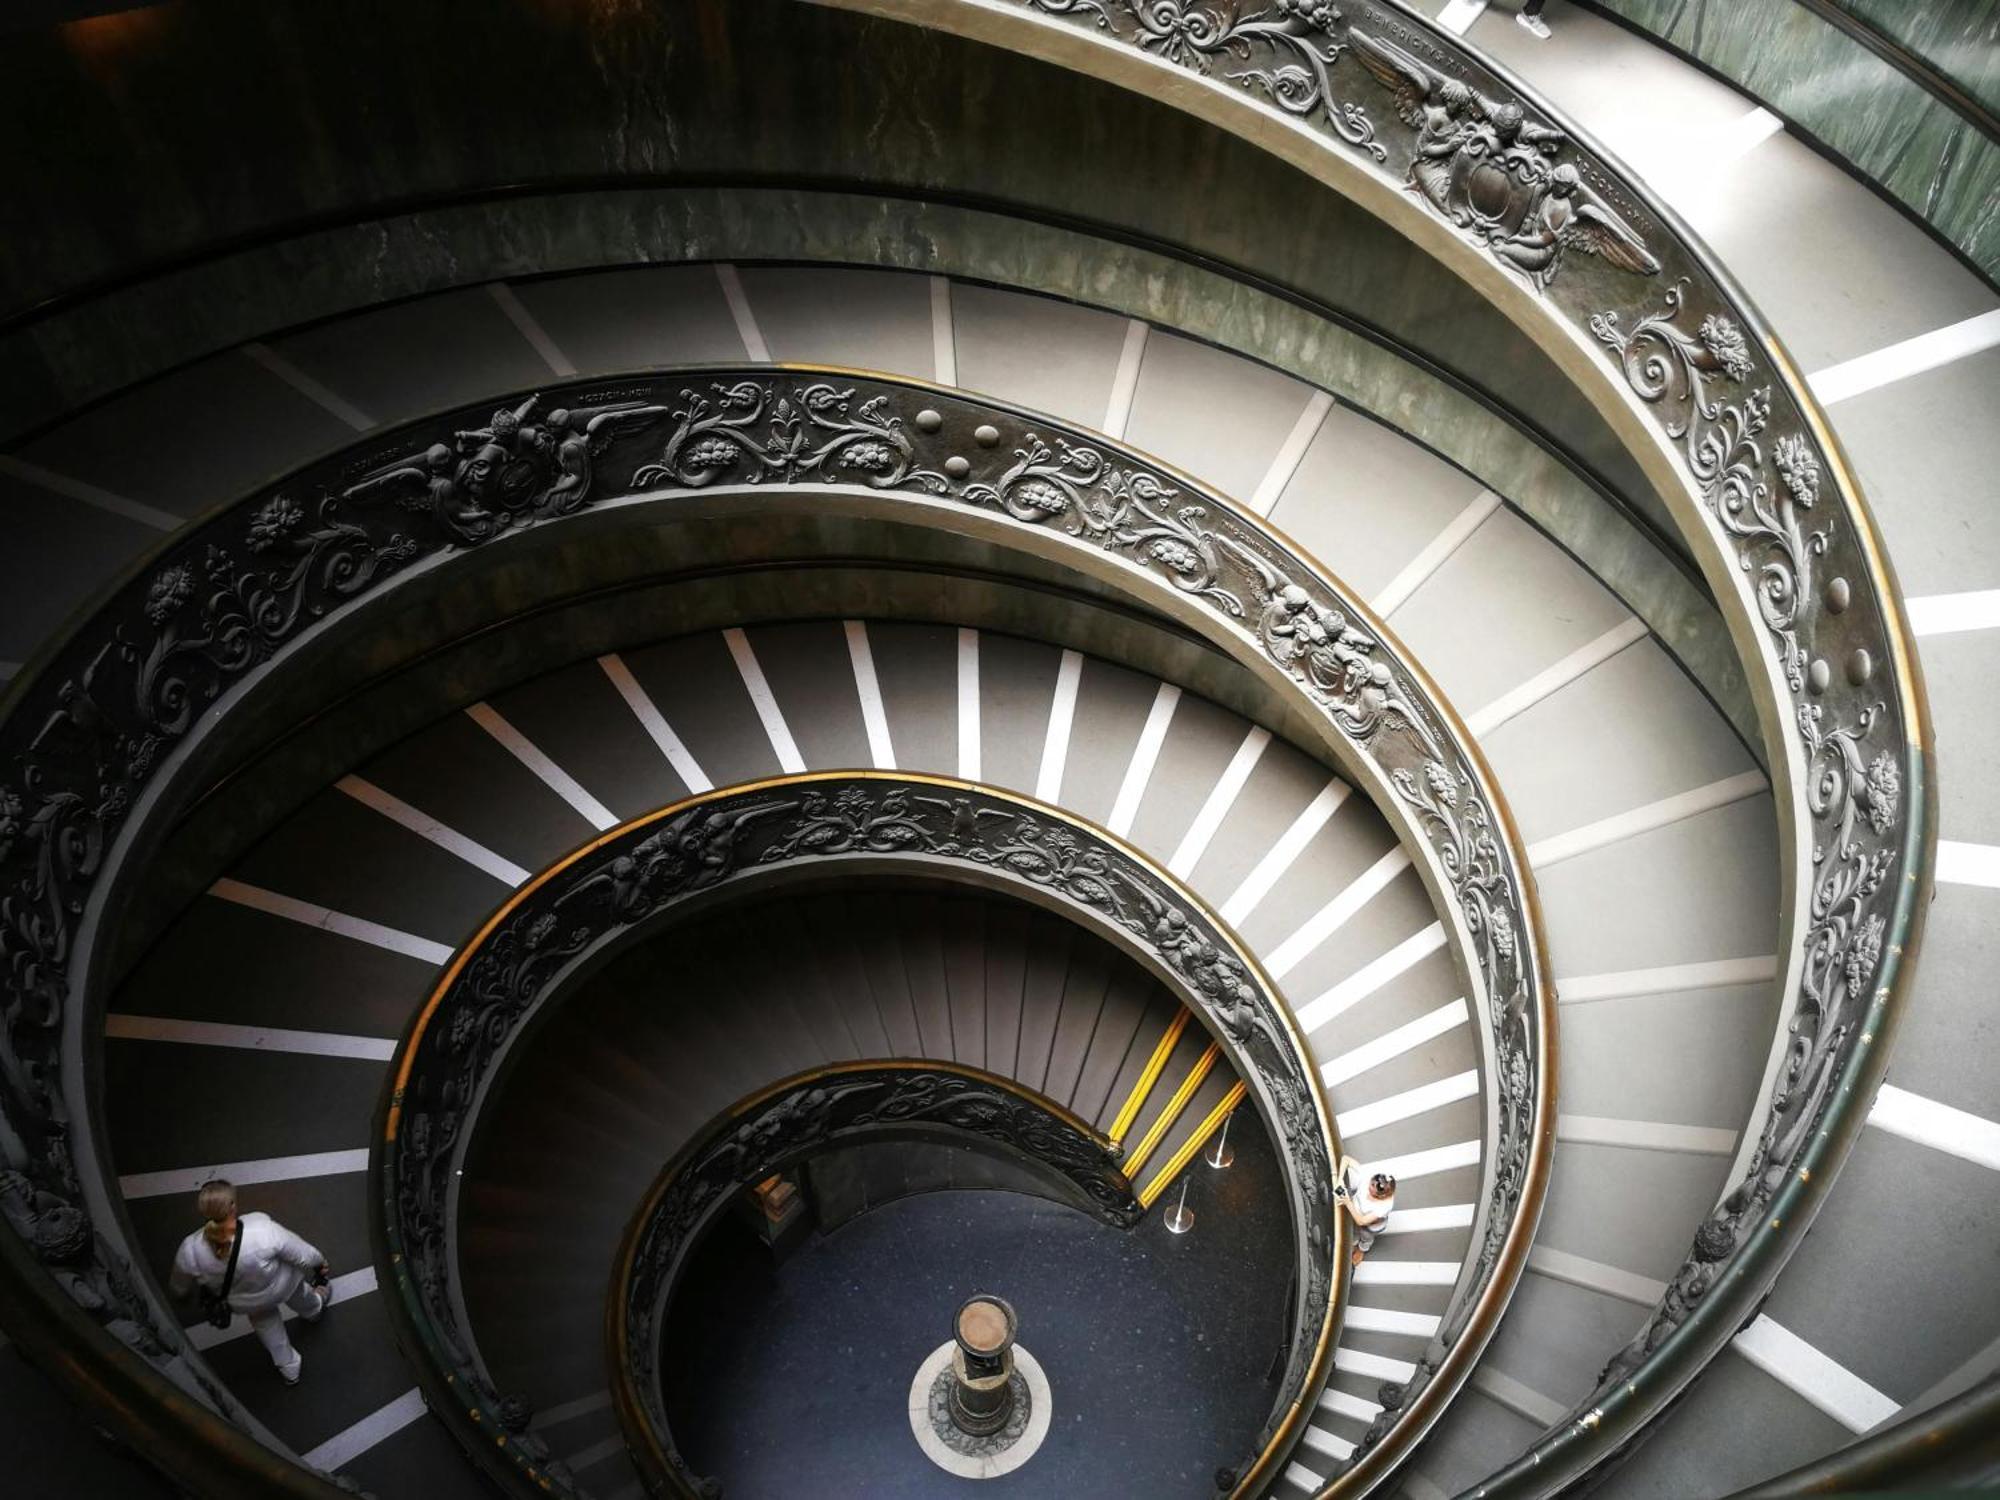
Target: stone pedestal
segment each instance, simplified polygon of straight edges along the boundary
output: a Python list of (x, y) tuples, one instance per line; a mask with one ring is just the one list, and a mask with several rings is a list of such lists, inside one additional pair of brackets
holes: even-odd
[(909, 1410), (913, 1432), (927, 1456), (949, 1472), (973, 1479), (993, 1478), (1012, 1471), (1034, 1454), (1047, 1434), (1052, 1414), (1048, 1379), (1030, 1353), (1016, 1346), (1017, 1319), (1013, 1307), (1001, 1298), (985, 1295), (972, 1297), (957, 1310), (952, 1337), (923, 1362), (911, 1387)]
[(1000, 1298), (980, 1296), (968, 1300), (959, 1310), (954, 1329), (953, 1383), (949, 1407), (951, 1421), (962, 1431), (977, 1438), (990, 1435), (1007, 1427), (1014, 1405), (1012, 1348), (1017, 1330), (1017, 1318), (1011, 1306)]

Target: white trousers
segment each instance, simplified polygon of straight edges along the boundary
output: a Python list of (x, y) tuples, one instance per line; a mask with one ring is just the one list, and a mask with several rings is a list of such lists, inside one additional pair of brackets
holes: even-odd
[(302, 1365), (302, 1358), (291, 1344), (282, 1315), (282, 1307), (288, 1307), (298, 1316), (309, 1316), (317, 1312), (321, 1304), (320, 1293), (302, 1278), (281, 1306), (274, 1306), (246, 1314), (251, 1327), (269, 1354), (275, 1366), (283, 1373), (291, 1375)]

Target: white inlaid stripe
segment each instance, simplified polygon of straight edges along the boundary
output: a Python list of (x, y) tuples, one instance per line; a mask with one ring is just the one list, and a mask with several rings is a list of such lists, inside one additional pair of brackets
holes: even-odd
[(1187, 878), (1210, 844), (1271, 740), (1270, 731), (1254, 725), (1247, 733), (1168, 862), (1169, 872), (1181, 878)]
[(1477, 530), (1501, 505), (1500, 497), (1492, 492), (1483, 490), (1381, 590), (1370, 603), (1377, 616), (1386, 619), (1405, 603)]
[(934, 360), (934, 379), (938, 385), (956, 386), (958, 382), (955, 347), (955, 335), (950, 280), (943, 276), (934, 275), (929, 278)]
[(1897, 1414), (1898, 1403), (1766, 1315), (1760, 1314), (1732, 1340), (1734, 1348), (1758, 1368), (1855, 1433), (1864, 1433)]
[(350, 775), (341, 778), (337, 785), (342, 792), (379, 812), (412, 832), (512, 887), (526, 883), (531, 873), (475, 841), (449, 828), (383, 789), (361, 778)]
[(576, 368), (534, 316), (521, 302), (511, 287), (501, 282), (491, 282), (485, 287), (491, 298), (542, 360), (554, 376), (568, 378), (578, 373)]
[(530, 1430), (539, 1431), (609, 1407), (611, 1402), (611, 1392), (606, 1388), (567, 1402), (559, 1403), (536, 1411), (529, 1423)]
[(1642, 620), (1633, 615), (1468, 717), (1467, 728), (1476, 736), (1484, 736), (1531, 707), (1549, 697), (1647, 635), (1649, 630)]
[(1472, 24), (1487, 10), (1488, 0), (1450, 0), (1438, 14), (1438, 24), (1456, 35), (1464, 36)]
[(455, 950), (449, 946), (225, 877), (210, 886), (209, 895), (440, 966), (449, 960)]
[(2000, 889), (2000, 846), (1939, 839), (1936, 847), (1935, 878), (1941, 881)]
[(1459, 1263), (1446, 1261), (1391, 1261), (1370, 1257), (1354, 1270), (1352, 1280), (1354, 1285), (1449, 1286), (1456, 1282), (1459, 1270)]
[(1649, 1308), (1654, 1307), (1666, 1296), (1667, 1283), (1538, 1243), (1530, 1249), (1527, 1269), (1547, 1278)]
[(1059, 802), (1083, 660), (1078, 652), (1064, 649), (1060, 660), (1035, 790), (1036, 799), (1052, 804)]
[(1570, 1004), (1760, 983), (1776, 978), (1777, 962), (1775, 954), (1700, 962), (1561, 979), (1556, 983), (1560, 1002)]
[(885, 707), (864, 621), (848, 620), (843, 623), (873, 767), (877, 769), (894, 770), (896, 764)]
[(1469, 1008), (1461, 997), (1326, 1062), (1321, 1067), (1322, 1080), (1326, 1087), (1332, 1088), (1410, 1051), (1469, 1021)]
[(614, 653), (597, 658), (599, 665), (689, 791), (697, 793), (712, 790), (713, 784), (620, 657)]
[(211, 1164), (203, 1166), (124, 1175), (119, 1180), (122, 1197), (132, 1200), (182, 1193), (192, 1196), (204, 1183), (219, 1177), (239, 1186), (366, 1172), (368, 1165), (368, 1148), (303, 1154), (284, 1157)]
[[(226, 1328), (219, 1329), (206, 1322), (186, 1327), (184, 1333), (191, 1344), (199, 1350), (207, 1350), (248, 1335), (253, 1330), (246, 1316), (235, 1314)], [(330, 1289), (333, 1306), (376, 1292), (378, 1284), (375, 1267), (370, 1266), (331, 1278)], [(288, 1305), (280, 1309), (281, 1320), (288, 1323), (298, 1317)]]
[(1768, 786), (1762, 773), (1752, 770), (1654, 802), (1531, 844), (1527, 852), (1530, 864), (1539, 869), (1672, 824), (1762, 793)]
[(1344, 1316), (1343, 1327), (1352, 1330), (1424, 1338), (1433, 1336), (1441, 1325), (1441, 1317), (1434, 1315), (1371, 1307), (1350, 1303)]
[(1563, 1418), (1567, 1410), (1562, 1404), (1517, 1380), (1491, 1367), (1490, 1363), (1482, 1363), (1472, 1374), (1470, 1384), (1508, 1409), (1543, 1427), (1552, 1426)]
[(1296, 472), (1306, 453), (1322, 428), (1334, 404), (1332, 396), (1316, 389), (1308, 401), (1280, 449), (1248, 502), (1248, 509), (1261, 516), (1268, 516)]
[(1371, 1402), (1335, 1386), (1328, 1386), (1320, 1395), (1320, 1410), (1354, 1418), (1360, 1422), (1372, 1422), (1382, 1415), (1382, 1406), (1376, 1402)]
[(1110, 831), (1122, 837), (1129, 835), (1182, 693), (1177, 685), (1161, 682), (1124, 776), (1107, 825)]
[(1561, 1142), (1690, 1154), (1729, 1155), (1734, 1151), (1738, 1137), (1735, 1130), (1668, 1123), (1559, 1113), (1557, 1121), (1557, 1139)]
[(262, 342), (252, 342), (241, 346), (241, 351), (247, 358), (352, 429), (365, 432), (378, 425), (373, 417)]
[(386, 1062), (394, 1056), (397, 1039), (172, 1019), (125, 1013), (111, 1013), (105, 1017), (105, 1036), (113, 1038), (325, 1056)]
[(2000, 590), (1985, 590), (1904, 599), (1913, 635), (1926, 637), (1986, 629), (2000, 628)]
[(90, 484), (27, 462), (11, 455), (0, 454), (0, 472), (51, 493), (74, 499), (162, 531), (172, 531), (183, 525), (181, 517)]
[(1783, 129), (1783, 118), (1759, 105), (1738, 118), (1712, 140), (1712, 154), (1704, 152), (1704, 165), (1711, 174), (1717, 166), (1747, 154)]
[(1382, 856), (1360, 876), (1336, 895), (1268, 956), (1267, 967), (1273, 976), (1281, 979), (1301, 962), (1410, 865), (1409, 856), (1398, 846)]
[(1822, 404), (1830, 404), (1959, 360), (2000, 344), (2000, 308), (1885, 347), (1826, 368), (1809, 376), (1809, 387)]
[(580, 1471), (591, 1467), (624, 1450), (626, 1446), (624, 1436), (621, 1432), (612, 1434), (571, 1454), (566, 1461), (573, 1471)]
[(1123, 439), (1128, 426), (1149, 330), (1147, 323), (1134, 319), (1128, 321), (1119, 361), (1108, 401), (1103, 427), (1105, 434), (1114, 439)]
[(1441, 923), (1432, 923), (1297, 1009), (1297, 1022), (1303, 1031), (1311, 1033), (1377, 992), (1385, 985), (1443, 946), (1444, 932)]
[(753, 648), (741, 628), (731, 627), (722, 632), (730, 653), (782, 770), (789, 774), (800, 774), (807, 769)]
[(962, 780), (978, 781), (982, 776), (979, 652), (979, 639), (977, 629), (960, 628), (957, 633), (957, 773)]
[(1289, 1460), (1283, 1475), (1287, 1481), (1311, 1494), (1317, 1494), (1324, 1485), (1325, 1481), (1323, 1476), (1305, 1467), (1295, 1460)]
[[(1337, 1131), (1344, 1137), (1353, 1137), (1424, 1114), (1462, 1100), (1476, 1097), (1479, 1091), (1478, 1072), (1470, 1069), (1461, 1073), (1431, 1082), (1372, 1103), (1339, 1112), (1336, 1116)], [(1386, 1170), (1377, 1164), (1373, 1170)]]
[(1903, 1138), (1933, 1148), (1993, 1170), (2000, 1170), (2000, 1123), (1884, 1083), (1880, 1088), (1867, 1123)]
[(306, 1466), (332, 1472), (397, 1434), (425, 1413), (426, 1407), (420, 1389), (414, 1387), (402, 1395), (303, 1455)]
[(1418, 1208), (1405, 1208), (1396, 1210), (1382, 1229), (1383, 1235), (1392, 1235), (1469, 1228), (1473, 1221), (1474, 1204), (1466, 1203)]
[(1340, 1346), (1335, 1349), (1335, 1369), (1341, 1372), (1375, 1379), (1403, 1382), (1411, 1380), (1416, 1375), (1416, 1367), (1414, 1363)]
[(466, 714), (525, 767), (599, 831), (609, 830), (618, 824), (618, 818), (489, 704), (483, 702), (467, 707)]
[(1399, 1156), (1374, 1160), (1370, 1164), (1372, 1170), (1387, 1173), (1400, 1181), (1478, 1165), (1482, 1146), (1475, 1140), (1408, 1153)]
[[(1338, 1461), (1345, 1461), (1353, 1453), (1353, 1443), (1326, 1429), (1308, 1425), (1299, 1436), (1302, 1447), (1322, 1453)], [(1329, 1391), (1321, 1400), (1322, 1409), (1335, 1410), (1328, 1400), (1328, 1396), (1339, 1397), (1360, 1405), (1359, 1398), (1347, 1397), (1345, 1392)]]
[(1346, 799), (1350, 789), (1343, 781), (1335, 780), (1329, 782), (1301, 811), (1221, 906), (1220, 914), (1225, 922), (1234, 925), (1240, 924), (1268, 894)]
[(760, 363), (770, 362), (771, 356), (748, 300), (737, 268), (731, 264), (718, 262), (714, 268), (730, 313), (749, 360)]

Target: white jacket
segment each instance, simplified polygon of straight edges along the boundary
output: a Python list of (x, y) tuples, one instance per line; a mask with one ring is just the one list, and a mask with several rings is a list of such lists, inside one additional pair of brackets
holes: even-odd
[(1396, 1204), (1394, 1190), (1385, 1196), (1376, 1196), (1373, 1185), (1373, 1171), (1364, 1170), (1352, 1157), (1343, 1158), (1341, 1170), (1342, 1194), (1357, 1228), (1357, 1244), (1363, 1251), (1371, 1248)]
[[(238, 1234), (243, 1242), (229, 1298), (231, 1309), (246, 1314), (276, 1308), (292, 1295), (302, 1280), (324, 1262), (318, 1250), (262, 1212), (251, 1212), (238, 1215)], [(181, 1296), (198, 1283), (212, 1292), (220, 1291), (228, 1267), (228, 1254), (218, 1254), (201, 1230), (186, 1236), (176, 1254), (169, 1287)]]

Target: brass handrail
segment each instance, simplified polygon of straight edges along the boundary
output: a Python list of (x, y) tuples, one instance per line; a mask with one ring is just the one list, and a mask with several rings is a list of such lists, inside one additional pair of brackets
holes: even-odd
[(1817, 1495), (1851, 1495), (1867, 1493), (1991, 1492), (2000, 1479), (2000, 1376), (1989, 1376), (1966, 1391), (1821, 1458), (1737, 1492), (1730, 1500), (1798, 1500)]

